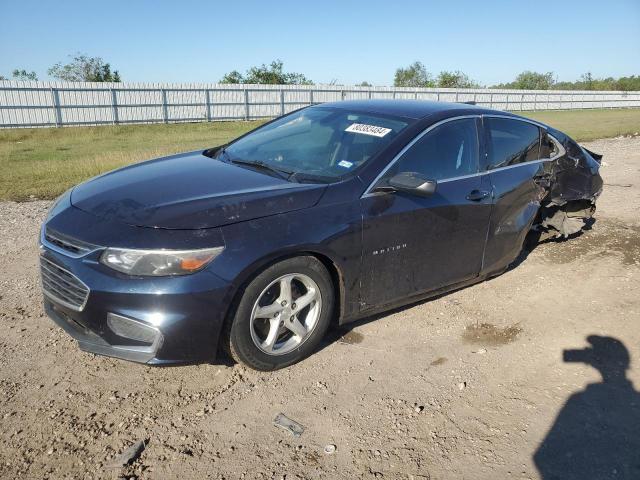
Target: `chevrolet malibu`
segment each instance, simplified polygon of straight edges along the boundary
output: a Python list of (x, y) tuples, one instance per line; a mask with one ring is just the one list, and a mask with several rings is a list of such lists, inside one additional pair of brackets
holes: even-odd
[(82, 350), (133, 361), (159, 365), (212, 360), (221, 346), (236, 360), (258, 370), (271, 370), (291, 365), (315, 351), (331, 323), (340, 324), (478, 282), (505, 271), (521, 251), (528, 234), (569, 237), (590, 223), (603, 184), (599, 172), (600, 157), (555, 129), (515, 115), (464, 104), (410, 101), (371, 100), (331, 103), (308, 107), (278, 118), (225, 145), (139, 163), (96, 177), (66, 192), (53, 205), (42, 228), (40, 261), (46, 314), (76, 339)]

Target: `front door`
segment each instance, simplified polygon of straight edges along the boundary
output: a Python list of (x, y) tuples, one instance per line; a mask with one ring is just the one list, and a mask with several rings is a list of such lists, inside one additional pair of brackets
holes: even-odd
[[(479, 174), (479, 118), (469, 117), (447, 121), (428, 130), (406, 147), (399, 157), (361, 199), (363, 218), (363, 257), (361, 277), (361, 308), (365, 309), (390, 303), (409, 296), (459, 282), (477, 276), (480, 272), (491, 209), (491, 186), (487, 176)], [(436, 192), (427, 197), (396, 191), (389, 191), (388, 180), (401, 172), (415, 172), (437, 182)]]

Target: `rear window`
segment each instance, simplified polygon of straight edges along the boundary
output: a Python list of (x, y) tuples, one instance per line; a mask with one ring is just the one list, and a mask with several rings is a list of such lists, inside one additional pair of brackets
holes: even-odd
[(540, 129), (535, 125), (523, 121), (500, 118), (485, 117), (485, 123), (489, 137), (489, 163), (488, 168), (493, 169), (517, 164), (529, 161), (538, 160), (540, 157)]

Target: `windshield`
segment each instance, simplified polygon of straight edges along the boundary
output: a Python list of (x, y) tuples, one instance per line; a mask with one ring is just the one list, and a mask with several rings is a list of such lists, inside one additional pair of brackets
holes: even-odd
[(364, 164), (390, 142), (408, 124), (400, 120), (383, 116), (350, 112), (346, 110), (317, 107), (310, 107), (279, 119), (232, 143), (223, 151), (231, 162), (250, 162), (270, 167), (289, 174), (299, 180), (304, 180), (305, 175), (329, 181), (345, 175)]

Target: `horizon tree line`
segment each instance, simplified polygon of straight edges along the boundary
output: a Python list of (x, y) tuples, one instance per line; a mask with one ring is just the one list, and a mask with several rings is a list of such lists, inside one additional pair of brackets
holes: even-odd
[[(503, 89), (547, 90), (640, 91), (640, 75), (598, 78), (594, 77), (591, 72), (585, 72), (577, 81), (559, 81), (553, 71), (545, 72), (525, 71), (520, 73), (510, 82), (485, 86), (471, 78), (468, 74), (459, 70), (453, 71), (441, 71), (436, 75), (427, 70), (422, 62), (416, 61), (407, 66), (396, 68), (392, 85), (398, 87), (478, 88)], [(79, 52), (74, 55), (69, 55), (70, 59), (67, 63), (58, 62), (47, 70), (48, 75), (59, 80), (74, 82), (122, 82), (119, 71), (111, 68), (111, 64), (100, 57), (92, 57)], [(302, 73), (285, 71), (283, 60), (277, 59), (270, 63), (249, 67), (243, 75), (237, 69), (226, 73), (218, 82), (226, 84), (315, 85), (314, 81)], [(11, 79), (22, 81), (37, 81), (38, 77), (35, 71), (16, 68), (11, 73)], [(355, 85), (363, 87), (372, 87), (371, 83), (365, 80)], [(339, 85), (338, 80), (333, 78), (330, 85)], [(0, 80), (10, 79), (0, 75)]]

